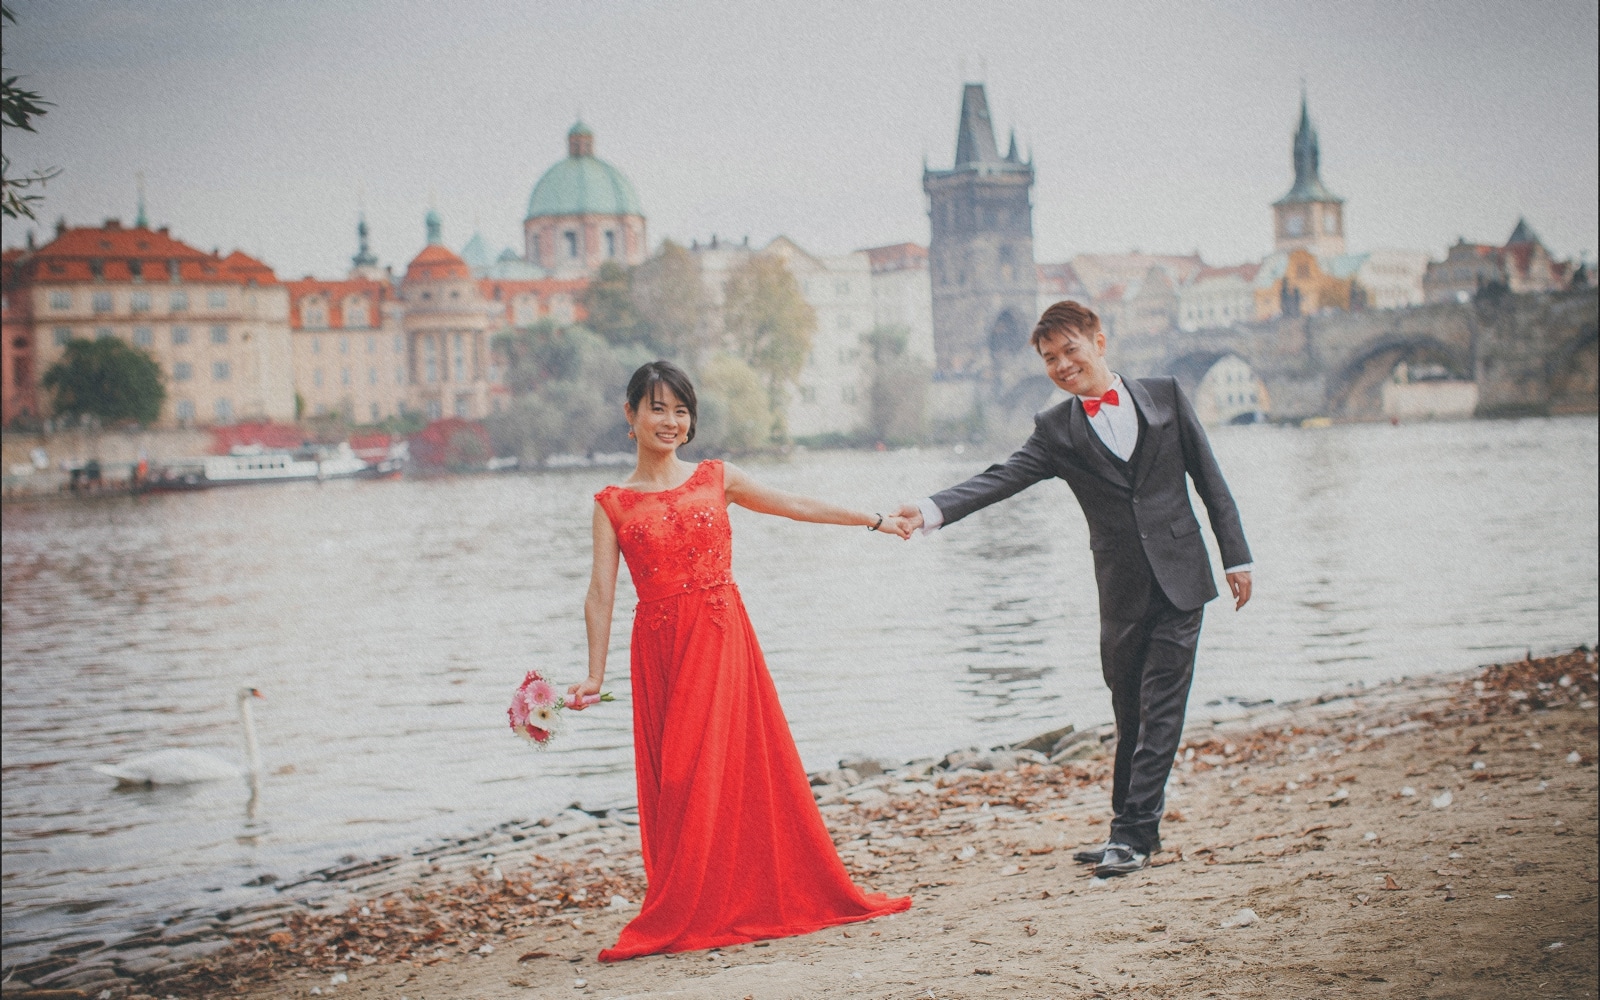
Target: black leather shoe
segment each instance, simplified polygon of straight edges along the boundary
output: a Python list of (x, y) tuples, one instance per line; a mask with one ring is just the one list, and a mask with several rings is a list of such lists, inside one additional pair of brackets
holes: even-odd
[(1149, 856), (1127, 845), (1119, 844), (1108, 844), (1102, 858), (1095, 866), (1094, 875), (1100, 878), (1106, 878), (1134, 873), (1147, 867), (1149, 863)]
[(1079, 863), (1096, 865), (1100, 864), (1107, 849), (1112, 846), (1109, 842), (1077, 851), (1073, 855), (1073, 860)]

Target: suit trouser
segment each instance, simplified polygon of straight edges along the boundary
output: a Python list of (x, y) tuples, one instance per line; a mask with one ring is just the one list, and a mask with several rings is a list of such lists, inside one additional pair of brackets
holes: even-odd
[(1182, 735), (1203, 610), (1181, 611), (1172, 606), (1158, 586), (1152, 586), (1149, 607), (1138, 621), (1101, 621), (1101, 651), (1103, 675), (1111, 691), (1116, 727), (1116, 751), (1112, 793), (1113, 819), (1109, 839), (1149, 854), (1159, 848), (1159, 825), (1163, 814), (1165, 787)]

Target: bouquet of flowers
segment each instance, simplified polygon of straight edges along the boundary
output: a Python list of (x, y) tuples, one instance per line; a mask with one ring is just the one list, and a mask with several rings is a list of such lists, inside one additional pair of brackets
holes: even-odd
[[(537, 749), (545, 749), (559, 730), (561, 711), (568, 707), (566, 699), (559, 695), (556, 688), (536, 671), (529, 671), (515, 693), (507, 713), (512, 731), (532, 744)], [(616, 700), (610, 692), (597, 695), (582, 696), (581, 703), (584, 707), (603, 701), (609, 702)]]

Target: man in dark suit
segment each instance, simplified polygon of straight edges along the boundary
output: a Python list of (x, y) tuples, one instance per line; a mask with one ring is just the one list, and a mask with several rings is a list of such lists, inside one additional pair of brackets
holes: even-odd
[(1073, 490), (1088, 523), (1099, 595), (1102, 673), (1111, 693), (1117, 732), (1109, 841), (1075, 856), (1102, 877), (1141, 870), (1160, 847), (1159, 826), (1164, 809), (1164, 790), (1181, 737), (1204, 604), (1218, 596), (1209, 559), (1191, 504), (1185, 477), (1193, 479), (1218, 541), (1237, 610), (1251, 594), (1251, 557), (1236, 507), (1192, 406), (1171, 377), (1124, 381), (1105, 364), (1106, 341), (1097, 315), (1076, 302), (1062, 301), (1045, 310), (1031, 338), (1053, 382), (1074, 397), (1036, 415), (1034, 433), (1008, 460), (928, 499), (904, 505), (898, 513), (926, 532), (949, 524), (1047, 478), (1060, 477)]

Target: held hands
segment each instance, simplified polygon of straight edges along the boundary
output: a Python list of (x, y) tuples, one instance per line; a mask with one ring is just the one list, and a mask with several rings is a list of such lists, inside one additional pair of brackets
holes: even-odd
[(565, 707), (581, 711), (586, 707), (585, 698), (590, 697), (598, 697), (601, 692), (601, 687), (603, 680), (591, 676), (579, 683), (569, 686)]
[(1236, 610), (1241, 609), (1250, 599), (1252, 592), (1252, 580), (1250, 571), (1244, 571), (1227, 574), (1226, 578), (1231, 592), (1236, 602)]
[(881, 523), (872, 528), (873, 531), (897, 535), (903, 540), (910, 538), (914, 526), (909, 524), (902, 514), (884, 515)]
[(923, 525), (923, 518), (920, 507), (916, 504), (908, 502), (902, 505), (895, 513), (895, 517), (904, 523), (907, 532), (901, 536), (908, 539), (911, 533), (920, 529)]

